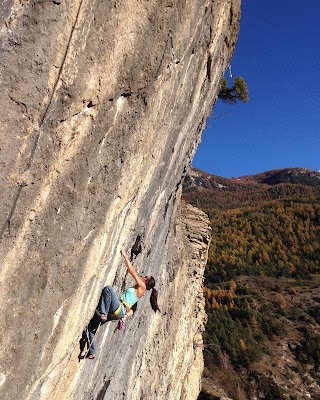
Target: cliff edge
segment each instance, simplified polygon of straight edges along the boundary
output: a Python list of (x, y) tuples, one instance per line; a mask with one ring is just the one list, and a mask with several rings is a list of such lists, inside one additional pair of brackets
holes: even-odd
[[(180, 331), (199, 332), (201, 323), (182, 307), (181, 293), (188, 293), (196, 316), (195, 298), (201, 302), (198, 289), (192, 289), (193, 281), (189, 275), (188, 252), (179, 233), (181, 181), (194, 153), (207, 117), (216, 98), (220, 80), (229, 62), (238, 33), (240, 5), (238, 0), (215, 1), (203, 0), (183, 1), (97, 0), (8, 0), (1, 1), (0, 30), (1, 49), (0, 66), (1, 92), (0, 156), (1, 174), (0, 213), (1, 300), (2, 308), (0, 371), (0, 397), (7, 399), (99, 399), (146, 398), (151, 399), (196, 398), (180, 380), (180, 372), (185, 369), (185, 383), (192, 372), (197, 350), (188, 352), (183, 349), (184, 341), (189, 350), (193, 339), (179, 342)], [(131, 282), (120, 258), (121, 246), (132, 251), (133, 263), (140, 274), (152, 274), (157, 280), (161, 315), (152, 315), (146, 298), (125, 332), (115, 332), (112, 323), (98, 334), (99, 355), (93, 363), (88, 360), (77, 363), (78, 341), (94, 310), (103, 286), (111, 283), (119, 291)], [(166, 342), (169, 331), (172, 345)]]

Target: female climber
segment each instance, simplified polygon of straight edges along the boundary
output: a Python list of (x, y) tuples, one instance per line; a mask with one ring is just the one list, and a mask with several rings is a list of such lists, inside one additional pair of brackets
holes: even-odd
[(98, 305), (94, 315), (84, 332), (84, 334), (88, 336), (88, 358), (91, 359), (95, 358), (95, 345), (94, 340), (98, 327), (108, 321), (117, 319), (123, 321), (134, 314), (138, 300), (143, 297), (146, 291), (152, 289), (150, 300), (151, 306), (154, 311), (155, 312), (160, 310), (157, 302), (158, 294), (156, 289), (154, 289), (155, 283), (155, 279), (151, 276), (140, 277), (135, 270), (130, 261), (124, 249), (121, 250), (128, 271), (137, 283), (135, 285), (125, 290), (119, 300), (115, 291), (111, 285), (106, 286), (102, 291)]

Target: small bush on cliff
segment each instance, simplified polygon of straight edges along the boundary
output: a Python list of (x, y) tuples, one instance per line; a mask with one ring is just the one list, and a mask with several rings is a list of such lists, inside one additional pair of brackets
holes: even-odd
[(239, 76), (235, 78), (233, 86), (230, 88), (228, 88), (228, 83), (226, 79), (223, 79), (220, 89), (219, 93), (218, 98), (230, 104), (234, 104), (238, 100), (244, 103), (248, 101), (249, 97), (248, 96), (248, 89), (246, 83), (242, 77)]

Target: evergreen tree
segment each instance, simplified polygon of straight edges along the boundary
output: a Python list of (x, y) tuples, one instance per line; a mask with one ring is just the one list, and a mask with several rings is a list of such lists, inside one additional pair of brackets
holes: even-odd
[(228, 83), (226, 79), (223, 79), (220, 89), (219, 93), (218, 98), (230, 104), (235, 104), (237, 100), (241, 101), (241, 102), (245, 103), (249, 100), (248, 93), (248, 89), (246, 83), (242, 77), (239, 76), (235, 78), (233, 86), (230, 88), (228, 87)]

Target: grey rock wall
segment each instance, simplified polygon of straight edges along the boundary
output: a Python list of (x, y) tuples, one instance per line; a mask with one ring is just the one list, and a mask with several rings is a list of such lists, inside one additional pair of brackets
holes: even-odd
[[(172, 328), (173, 320), (180, 317), (172, 312), (179, 300), (177, 294), (189, 287), (190, 279), (180, 278), (181, 270), (186, 269), (177, 220), (181, 181), (186, 167), (191, 161), (207, 117), (215, 100), (220, 79), (229, 62), (237, 35), (239, 18), (239, 1), (89, 0), (2, 0), (0, 18), (0, 105), (0, 179), (1, 301), (2, 309), (0, 371), (0, 397), (7, 399), (128, 399), (134, 392), (141, 398), (160, 399), (157, 388), (168, 396), (174, 392), (187, 399), (182, 384), (176, 382), (182, 366), (192, 371), (193, 355), (183, 361), (184, 351), (166, 343), (166, 331), (172, 337), (180, 331)], [(134, 258), (134, 265), (140, 273), (150, 273), (157, 278), (162, 315), (152, 315), (146, 298), (124, 334), (114, 333), (112, 324), (99, 334), (99, 355), (95, 363), (77, 361), (78, 340), (95, 307), (102, 287), (111, 282), (119, 291), (130, 282), (119, 254), (122, 245), (130, 250), (138, 238), (142, 244), (141, 253)], [(198, 330), (195, 322), (188, 317), (189, 332)]]
[[(103, 326), (98, 335), (98, 345), (103, 348), (98, 354), (98, 365), (96, 369), (89, 361), (83, 368), (84, 380), (79, 381), (76, 376), (74, 383), (75, 389), (68, 379), (65, 385), (69, 387), (63, 391), (72, 389), (72, 398), (107, 399), (196, 399), (199, 392), (203, 367), (202, 348), (202, 334), (206, 317), (202, 289), (203, 274), (206, 263), (211, 230), (209, 220), (203, 212), (189, 205), (184, 204), (177, 211), (173, 234), (169, 234), (167, 245), (168, 251), (160, 257), (166, 266), (162, 273), (162, 284), (158, 287), (162, 314), (151, 315), (150, 307), (147, 300), (139, 307), (136, 315), (128, 322), (125, 332), (117, 331), (113, 322)], [(65, 373), (74, 368), (72, 362), (66, 365)], [(62, 395), (61, 391), (54, 393), (57, 399)]]

